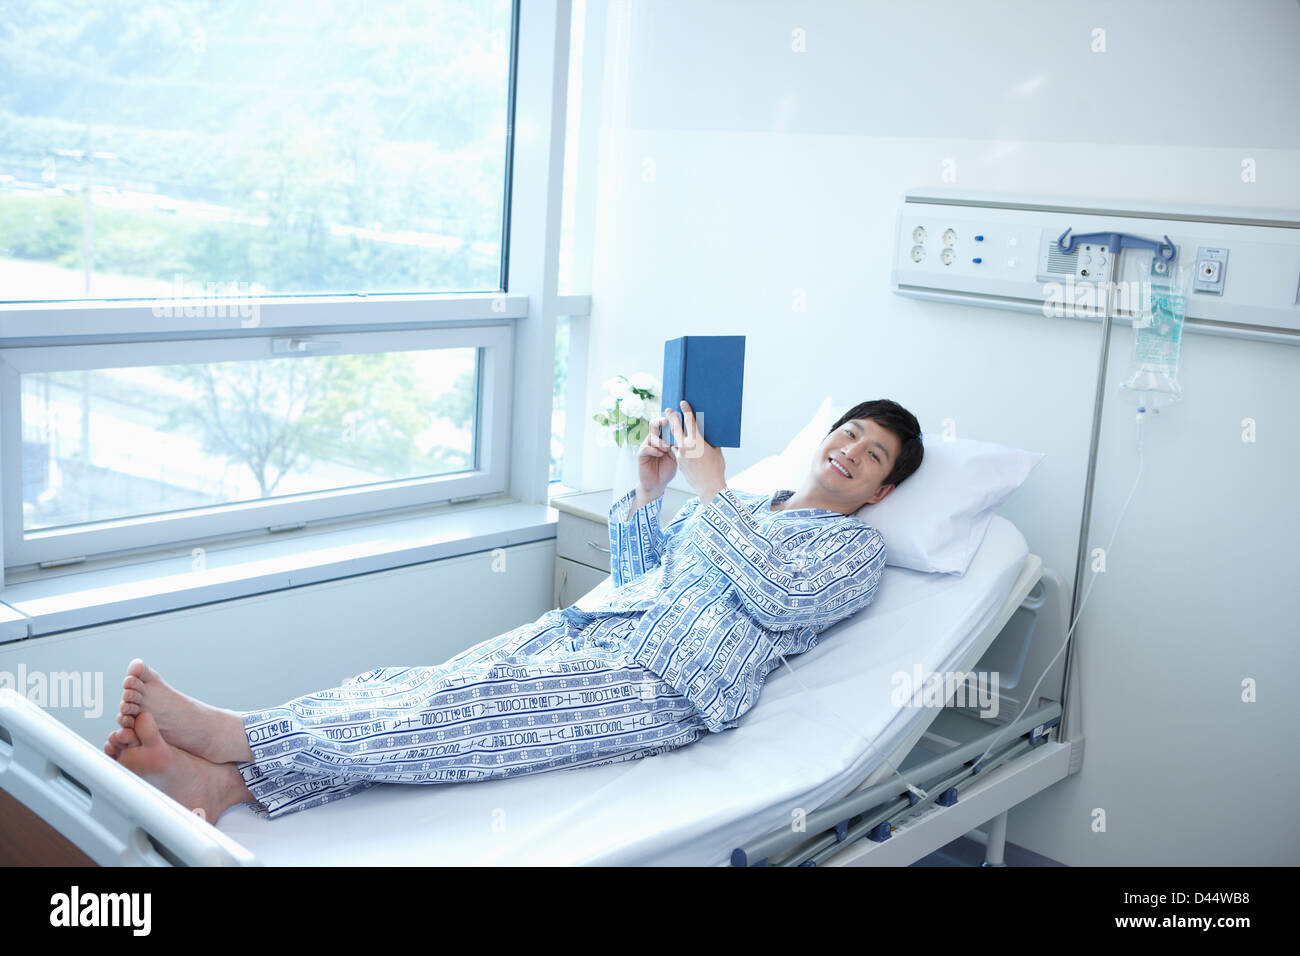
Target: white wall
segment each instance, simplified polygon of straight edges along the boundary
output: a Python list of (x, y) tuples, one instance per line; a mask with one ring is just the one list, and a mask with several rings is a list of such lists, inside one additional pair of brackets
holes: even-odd
[[(983, 191), (1300, 209), (1300, 4), (1287, 0), (1248, 3), (901, 3), (590, 0), (586, 38), (599, 38), (601, 101), (593, 258), (588, 404), (611, 374), (661, 370), (663, 340), (687, 333), (748, 335), (743, 449), (726, 451), (729, 474), (781, 448), (828, 393), (847, 402), (889, 396), (911, 409), (928, 431), (953, 418), (959, 435), (1045, 451), (1048, 456), (1004, 510), (1050, 567), (1073, 578), (1101, 325), (915, 301), (889, 292), (895, 206), (908, 188), (943, 185)], [(1083, 770), (1012, 812), (1011, 841), (1072, 864), (1298, 864), (1300, 825), (1288, 798), (1300, 782), (1295, 763), (1297, 704), (1285, 683), (1297, 664), (1296, 495), (1300, 348), (1188, 334), (1183, 349), (1184, 400), (1149, 423), (1143, 479), (1075, 635), (1087, 747)], [(1116, 391), (1131, 350), (1131, 329), (1118, 325), (1113, 338), (1090, 546), (1105, 546), (1137, 471), (1131, 404)], [(612, 462), (588, 420), (583, 487), (606, 487)], [(1257, 420), (1257, 442), (1243, 443), (1241, 421)], [(1240, 700), (1247, 678), (1258, 681), (1258, 702)], [(1255, 160), (1256, 181), (1242, 180), (1244, 158)], [(955, 163), (956, 183), (941, 180), (944, 161)], [(1105, 832), (1092, 829), (1098, 807), (1106, 813)]]
[(133, 658), (142, 657), (176, 688), (220, 707), (244, 711), (270, 706), (331, 686), (366, 670), (382, 666), (435, 665), (477, 643), (537, 618), (552, 605), (554, 539), (506, 548), (501, 556), (489, 551), (23, 641), (0, 645), (0, 670), (16, 676), (21, 665), (28, 674), (76, 671), (102, 674), (105, 699), (101, 714), (86, 713), (86, 707), (46, 707), (55, 717), (99, 747), (115, 729), (124, 670)]

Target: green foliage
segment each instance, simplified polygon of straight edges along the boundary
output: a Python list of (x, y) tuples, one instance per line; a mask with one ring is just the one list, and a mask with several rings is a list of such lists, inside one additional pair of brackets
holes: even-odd
[(609, 415), (598, 413), (592, 417), (598, 424), (613, 428), (612, 435), (616, 445), (621, 448), (626, 444), (638, 445), (645, 440), (649, 432), (649, 423), (645, 418), (628, 416), (622, 412), (622, 401), (616, 401)]
[(430, 408), (421, 398), (423, 390), (407, 353), (383, 353), (165, 367), (164, 374), (191, 387), (197, 398), (178, 401), (167, 412), (166, 430), (188, 432), (200, 440), (206, 453), (248, 465), (264, 497), (273, 494), (285, 476), (321, 461), (350, 465), (372, 474), (377, 481), (468, 468), (470, 463), (465, 451), (441, 447), (422, 454), (417, 438), (430, 423)]
[[(347, 291), (361, 274), (380, 288), (404, 290), (448, 288), (463, 284), (465, 275), (491, 267), (492, 257), (473, 253), (465, 247), (446, 253), (400, 246), (358, 242), (309, 229), (279, 234), (255, 226), (193, 222), (159, 214), (99, 206), (94, 209), (95, 270), (172, 282), (178, 274), (187, 282), (240, 283), (279, 292)], [(75, 196), (51, 197), (0, 193), (0, 256), (54, 262), (66, 268), (82, 268), (84, 199)]]
[[(626, 414), (623, 408), (623, 398), (618, 398), (607, 413), (597, 413), (592, 418), (600, 425), (613, 428), (612, 435), (616, 445), (621, 448), (626, 444), (639, 445), (649, 435), (649, 421), (643, 417)], [(628, 388), (638, 400), (657, 399), (656, 393), (651, 390), (632, 386), (626, 375), (621, 375), (616, 377), (628, 384)]]
[(448, 420), (460, 428), (467, 428), (474, 419), (475, 387), (475, 373), (471, 370), (467, 370), (459, 375), (448, 391), (438, 396), (433, 402), (431, 408), (432, 413)]
[[(40, 0), (5, 9), (0, 19), (0, 170), (34, 183), (51, 162), (60, 183), (83, 183), (85, 168), (57, 150), (88, 149), (116, 156), (96, 162), (95, 183), (229, 212), (230, 221), (208, 221), (190, 205), (169, 213), (95, 206), (96, 269), (171, 281), (180, 266), (187, 281), (260, 284), (273, 293), (496, 290), (500, 284), (510, 4), (504, 0), (415, 4), (378, 0), (363, 7), (340, 0), (290, 0), (270, 5), (254, 0), (183, 0), (145, 5), (124, 0)], [(0, 211), (0, 255), (80, 265), (82, 200), (22, 197), (51, 207), (35, 225)], [(461, 245), (424, 246), (335, 233), (378, 226), (380, 236), (406, 231), (459, 239)]]
[(82, 225), (79, 203), (67, 198), (51, 199), (29, 199), (10, 196), (0, 196), (0, 253), (14, 257), (63, 262), (69, 255), (79, 255)]

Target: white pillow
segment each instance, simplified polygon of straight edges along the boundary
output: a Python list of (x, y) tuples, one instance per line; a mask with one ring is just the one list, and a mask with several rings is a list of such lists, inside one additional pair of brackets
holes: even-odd
[[(945, 441), (939, 436), (923, 432), (924, 455), (921, 466), (877, 504), (864, 506), (854, 516), (878, 529), (885, 539), (887, 564), (920, 571), (965, 574), (998, 507), (1021, 485), (1045, 454), (969, 439)], [(798, 489), (809, 471), (811, 455), (849, 405), (837, 406), (828, 396), (810, 421), (780, 455), (768, 457), (726, 482), (739, 490), (768, 494), (784, 488)]]

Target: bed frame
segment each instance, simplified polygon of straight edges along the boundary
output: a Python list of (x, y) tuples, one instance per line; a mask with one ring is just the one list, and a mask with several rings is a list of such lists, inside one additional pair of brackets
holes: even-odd
[[(1043, 567), (1041, 559), (1031, 552), (1000, 611), (973, 646), (958, 671), (997, 671), (1005, 682), (999, 687), (999, 713), (1008, 716), (991, 727), (971, 709), (949, 705), (915, 728), (896, 753), (907, 755), (898, 766), (905, 778), (922, 792), (911, 791), (884, 765), (849, 793), (808, 815), (797, 832), (790, 826), (734, 849), (730, 863), (735, 866), (908, 865), (964, 835), (986, 845), (985, 866), (1003, 866), (1008, 810), (1079, 769), (1071, 753), (1081, 754), (1082, 742), (1058, 740), (1065, 699), (1063, 654), (1053, 662), (1068, 629), (1069, 595), (1059, 575)], [(1042, 676), (1042, 683), (1024, 716), (1005, 727), (1024, 707), (1025, 697)], [(988, 833), (977, 829), (987, 821)]]
[[(933, 711), (935, 716), (914, 729), (891, 757), (905, 775), (924, 791), (924, 796), (903, 789), (887, 766), (879, 768), (847, 793), (810, 814), (801, 833), (785, 828), (734, 850), (732, 865), (907, 865), (967, 832), (987, 843), (986, 865), (1001, 865), (1007, 810), (1072, 772), (1069, 743), (1054, 740), (1064, 702), (1059, 676), (1063, 671), (1063, 657), (1053, 667), (1028, 714), (999, 742), (998, 752), (980, 758), (995, 732), (988, 724), (951, 706)], [(254, 854), (141, 779), (13, 690), (0, 690), (0, 864), (21, 865), (260, 866)], [(1015, 679), (1000, 688), (1000, 712), (1014, 716), (1064, 638), (1068, 596), (1059, 578), (1031, 553), (999, 612), (975, 643), (960, 670), (996, 670)], [(974, 829), (988, 820), (993, 823), (987, 836)]]
[(134, 774), (12, 689), (0, 689), (0, 787), (3, 806), (0, 815), (0, 865), (115, 865), (138, 866), (199, 865), (255, 865), (259, 863), (249, 851)]

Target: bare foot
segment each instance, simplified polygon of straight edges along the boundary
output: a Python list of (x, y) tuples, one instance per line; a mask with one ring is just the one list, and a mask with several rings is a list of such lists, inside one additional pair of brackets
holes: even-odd
[[(134, 734), (134, 730), (129, 728), (110, 733), (104, 748), (105, 753), (116, 760), (126, 747), (140, 744)], [(129, 742), (124, 735), (129, 735), (134, 739), (134, 743)]]
[(112, 735), (119, 743), (118, 762), (209, 822), (215, 822), (227, 808), (253, 800), (234, 764), (216, 764), (169, 744), (160, 732), (151, 712), (146, 710), (138, 715), (133, 728), (116, 732)]
[(118, 759), (123, 751), (129, 747), (140, 746), (140, 741), (133, 728), (124, 728), (109, 734), (104, 750), (111, 757)]
[[(132, 729), (142, 710), (152, 713), (158, 729), (170, 745), (218, 764), (253, 759), (240, 715), (232, 711), (213, 707), (179, 692), (163, 681), (160, 675), (137, 658), (129, 664), (123, 684), (123, 693), (118, 722), (124, 730)], [(115, 745), (111, 736), (105, 751), (116, 758), (125, 745), (119, 743)], [(118, 753), (109, 750), (109, 746), (115, 746)]]

